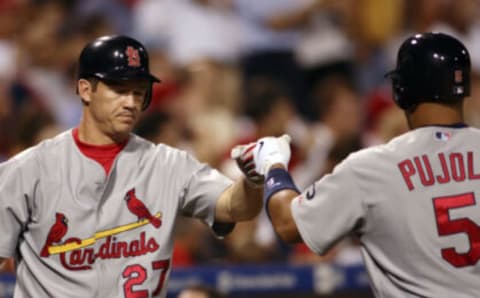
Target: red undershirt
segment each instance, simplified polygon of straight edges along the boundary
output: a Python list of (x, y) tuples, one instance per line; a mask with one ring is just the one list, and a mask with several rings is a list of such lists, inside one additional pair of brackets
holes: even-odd
[(93, 145), (85, 143), (80, 140), (78, 136), (78, 128), (74, 128), (72, 132), (75, 142), (81, 152), (86, 156), (94, 160), (100, 164), (104, 169), (107, 177), (109, 173), (112, 165), (116, 157), (121, 150), (125, 147), (129, 140), (119, 144), (97, 145)]

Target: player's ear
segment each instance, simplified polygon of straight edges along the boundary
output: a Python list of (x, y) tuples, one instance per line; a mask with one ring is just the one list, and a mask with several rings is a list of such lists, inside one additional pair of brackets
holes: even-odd
[(90, 103), (91, 99), (91, 95), (94, 91), (94, 87), (91, 81), (84, 79), (79, 79), (77, 82), (77, 92), (82, 100), (83, 103), (88, 105)]

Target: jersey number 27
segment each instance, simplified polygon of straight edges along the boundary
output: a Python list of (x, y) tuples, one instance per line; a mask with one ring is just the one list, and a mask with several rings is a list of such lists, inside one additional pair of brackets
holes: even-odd
[[(124, 290), (125, 298), (145, 298), (150, 297), (148, 290), (133, 289), (134, 286), (141, 286), (147, 278), (147, 271), (142, 265), (134, 264), (130, 265), (124, 269), (122, 276), (127, 279), (124, 285)], [(152, 297), (157, 295), (161, 292), (165, 280), (166, 274), (169, 268), (169, 260), (161, 260), (152, 262), (152, 270), (161, 270), (159, 279), (158, 284), (156, 288), (153, 292)]]

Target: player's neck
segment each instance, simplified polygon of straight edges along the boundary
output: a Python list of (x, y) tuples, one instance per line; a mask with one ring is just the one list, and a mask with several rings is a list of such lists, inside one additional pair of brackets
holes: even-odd
[(420, 103), (413, 112), (407, 113), (407, 117), (409, 124), (410, 128), (413, 129), (424, 126), (435, 125), (449, 125), (464, 122), (463, 112), (461, 104), (454, 106), (445, 105), (433, 103)]
[(79, 123), (78, 130), (78, 137), (81, 142), (92, 145), (100, 145), (119, 144), (123, 143), (129, 139), (129, 135), (110, 135), (104, 132), (95, 122), (91, 121), (87, 121), (84, 115)]

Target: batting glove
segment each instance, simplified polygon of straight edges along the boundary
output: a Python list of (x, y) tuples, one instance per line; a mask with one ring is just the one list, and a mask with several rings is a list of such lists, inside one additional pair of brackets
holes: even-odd
[(246, 145), (239, 145), (235, 147), (231, 151), (231, 158), (235, 160), (238, 166), (244, 174), (246, 176), (247, 180), (252, 186), (257, 187), (263, 187), (264, 180), (264, 176), (259, 174), (256, 170), (256, 167), (253, 156), (253, 152), (257, 144), (258, 143), (254, 142)]
[(291, 137), (285, 133), (282, 137), (265, 137), (258, 140), (253, 150), (253, 156), (255, 167), (255, 171), (261, 175), (265, 176), (274, 164), (282, 164), (287, 170), (291, 156), (291, 152), (290, 145)]

